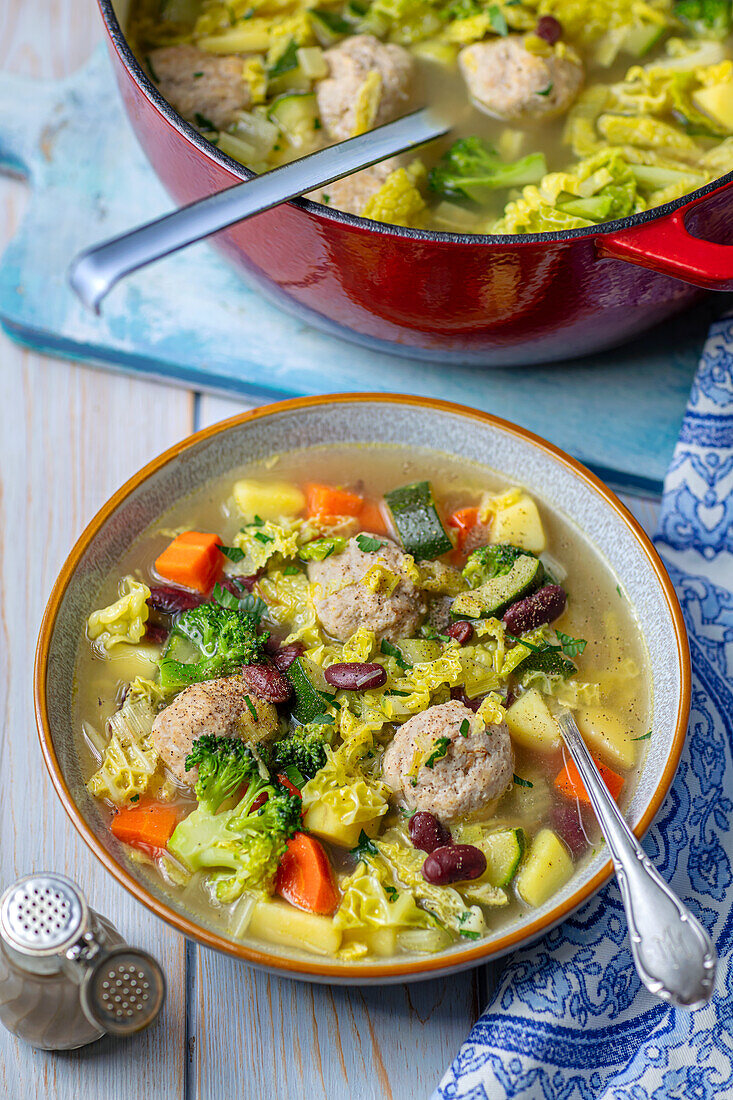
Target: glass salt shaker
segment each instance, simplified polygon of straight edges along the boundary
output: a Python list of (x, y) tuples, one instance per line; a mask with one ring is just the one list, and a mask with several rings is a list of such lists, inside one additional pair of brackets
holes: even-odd
[(165, 998), (165, 979), (158, 962), (147, 953), (127, 945), (110, 922), (90, 908), (80, 890), (67, 877), (53, 872), (28, 875), (9, 887), (0, 898), (0, 1020), (9, 1031), (35, 1047), (47, 1050), (71, 1050), (92, 1042), (107, 1034), (123, 1036), (142, 1030), (158, 1016)]

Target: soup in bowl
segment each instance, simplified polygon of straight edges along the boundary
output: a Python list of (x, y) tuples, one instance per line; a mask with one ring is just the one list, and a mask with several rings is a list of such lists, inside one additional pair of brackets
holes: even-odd
[(582, 467), (514, 427), (458, 407), (403, 398), (347, 397), (288, 402), (218, 425), (159, 459), (121, 490), (80, 540), (52, 596), (39, 647), (37, 689), (42, 739), (55, 781), (76, 823), (115, 874), (162, 915), (190, 934), (241, 957), (298, 974), (349, 981), (425, 976), (494, 955), (552, 926), (606, 877), (609, 868), (582, 783), (562, 745), (553, 712), (570, 707), (612, 793), (639, 831), (648, 824), (672, 778), (684, 735), (689, 692), (684, 633), (676, 600), (654, 551), (619, 504)]

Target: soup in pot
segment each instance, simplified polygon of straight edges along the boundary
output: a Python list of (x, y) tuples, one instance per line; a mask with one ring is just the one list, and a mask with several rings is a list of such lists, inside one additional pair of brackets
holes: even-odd
[(401, 226), (471, 234), (517, 234), (589, 227), (663, 205), (733, 170), (733, 62), (730, 0), (327, 0), (318, 7), (291, 0), (136, 0), (130, 23), (131, 41), (152, 80), (175, 109), (222, 151), (258, 173), (393, 120), (425, 102), (462, 104), (452, 137), (361, 171), (308, 196), (342, 211)]

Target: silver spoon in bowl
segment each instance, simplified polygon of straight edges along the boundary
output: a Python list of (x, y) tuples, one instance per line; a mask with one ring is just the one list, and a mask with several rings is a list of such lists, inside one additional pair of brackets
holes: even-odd
[(116, 283), (126, 275), (227, 227), (401, 152), (407, 151), (448, 133), (455, 124), (458, 111), (455, 104), (420, 109), (366, 133), (320, 150), (190, 204), (82, 252), (75, 257), (69, 268), (69, 279), (72, 289), (87, 307), (98, 313), (102, 301)]
[(707, 932), (659, 874), (639, 844), (605, 785), (570, 711), (561, 709), (555, 716), (565, 744), (575, 763), (592, 805), (611, 854), (629, 927), (632, 952), (637, 971), (645, 987), (660, 999), (680, 1008), (695, 1009), (708, 1002), (713, 992), (718, 954)]

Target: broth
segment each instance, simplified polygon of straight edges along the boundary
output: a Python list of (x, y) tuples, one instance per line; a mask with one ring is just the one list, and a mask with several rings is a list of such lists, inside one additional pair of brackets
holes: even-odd
[(733, 60), (730, 3), (716, 0), (696, 14), (692, 0), (656, 0), (641, 6), (625, 0), (499, 0), (342, 0), (313, 9), (296, 0), (136, 0), (130, 20), (130, 38), (147, 72), (173, 106), (224, 152), (259, 173), (390, 120), (423, 103), (462, 105), (451, 137), (332, 184), (309, 197), (327, 205), (375, 220), (404, 226), (459, 233), (530, 233), (587, 227), (659, 206), (733, 170)]
[[(329, 862), (338, 903), (335, 914), (311, 912), (267, 898), (275, 882), (235, 888), (220, 867), (187, 865), (175, 837), (199, 804), (191, 786), (171, 772), (158, 752), (140, 774), (140, 755), (151, 742), (141, 737), (132, 769), (109, 750), (116, 723), (140, 697), (158, 715), (172, 705), (177, 691), (161, 693), (158, 663), (181, 620), (163, 618), (172, 635), (116, 642), (108, 649), (97, 625), (80, 642), (76, 667), (75, 728), (83, 774), (113, 823), (152, 803), (177, 810), (178, 824), (166, 852), (134, 837), (129, 852), (199, 921), (236, 939), (262, 939), (344, 959), (440, 950), (463, 937), (480, 938), (544, 901), (541, 868), (545, 844), (555, 844), (568, 869), (557, 889), (586, 861), (599, 837), (588, 808), (556, 783), (566, 764), (559, 743), (549, 747), (532, 723), (559, 701), (572, 706), (595, 755), (622, 782), (621, 806), (629, 799), (644, 752), (651, 710), (647, 654), (634, 612), (603, 559), (570, 522), (491, 471), (433, 451), (355, 445), (311, 448), (229, 472), (180, 501), (137, 539), (94, 598), (95, 606), (115, 605), (120, 578), (129, 576), (153, 591), (170, 583), (160, 557), (180, 531), (216, 532), (225, 546), (244, 548), (239, 562), (220, 558), (229, 576), (241, 574), (252, 553), (268, 552), (282, 532), (297, 533), (298, 550), (270, 557), (247, 599), (268, 604), (262, 621), (286, 646), (298, 633), (306, 650), (298, 660), (323, 700), (316, 725), (329, 726), (332, 760), (360, 738), (368, 755), (347, 761), (343, 790), (369, 789), (355, 799), (357, 818), (324, 825), (323, 807), (338, 800), (333, 783), (318, 785), (330, 764), (303, 785), (304, 831), (317, 838)], [(445, 633), (447, 622), (379, 643), (378, 632), (359, 656), (359, 634), (340, 644), (327, 632), (313, 602), (323, 598), (331, 581), (311, 581), (287, 614), (281, 596), (289, 583), (306, 585), (302, 555), (325, 539), (341, 539), (319, 564), (344, 562), (352, 539), (362, 540), (365, 567), (405, 537), (397, 504), (386, 510), (383, 495), (423, 480), (431, 484), (440, 529), (465, 546), (438, 557), (439, 566), (422, 563), (411, 599), (428, 601), (430, 617), (448, 597), (419, 587), (440, 577), (442, 586), (482, 594), (483, 587), (468, 588), (459, 571), (496, 532), (506, 530), (517, 508), (535, 508), (546, 545), (540, 553), (543, 589), (559, 582), (569, 595), (566, 609), (552, 623), (521, 632), (535, 649), (522, 648), (496, 617), (472, 619), (474, 636), (462, 645)], [(425, 888), (419, 870), (428, 853), (411, 845), (409, 817), (433, 783), (438, 801), (452, 790), (451, 757), (462, 750), (458, 736), (447, 751), (440, 738), (427, 745), (439, 754), (432, 763), (423, 753), (412, 780), (385, 792), (381, 774), (406, 723), (448, 703), (452, 694), (464, 737), (486, 729), (488, 760), (509, 724), (512, 777), (505, 789), (463, 812), (445, 811), (453, 841), (478, 847), (489, 859), (479, 879)], [(530, 656), (563, 640), (573, 668), (567, 678), (519, 671), (501, 679), (481, 665), (486, 682), (444, 668), (471, 653), (495, 662), (498, 645)], [(362, 659), (383, 667), (388, 681), (374, 692), (337, 690), (322, 678), (330, 665)], [(329, 499), (361, 501), (359, 514), (337, 520), (323, 512), (313, 515), (314, 485)], [(243, 486), (261, 512), (273, 501), (284, 500), (291, 513), (277, 522), (243, 508)], [(291, 703), (279, 707), (278, 741), (292, 737)], [(483, 519), (463, 528), (450, 525), (472, 508), (489, 508)], [(390, 566), (378, 573), (376, 592), (389, 604)], [(391, 716), (363, 731), (372, 706), (387, 707)], [(386, 905), (384, 922), (361, 922), (367, 899), (376, 913)], [(398, 900), (409, 912), (401, 924), (390, 923), (390, 905)], [(516, 704), (539, 698), (528, 727)], [(329, 598), (361, 590), (344, 576)], [(516, 561), (536, 567), (535, 553), (519, 546)], [(387, 805), (375, 819), (359, 809), (380, 800)], [(115, 614), (105, 615), (106, 631), (117, 630)], [(506, 871), (496, 869), (497, 852), (508, 860)], [(416, 568), (400, 554), (399, 570)], [(515, 528), (526, 543), (537, 535)], [(465, 907), (456, 924), (456, 897)], [(370, 626), (365, 610), (356, 627)], [(122, 617), (120, 630), (131, 630), (129, 618)], [(139, 775), (133, 796), (130, 775)], [(303, 498), (311, 514), (303, 521)]]

